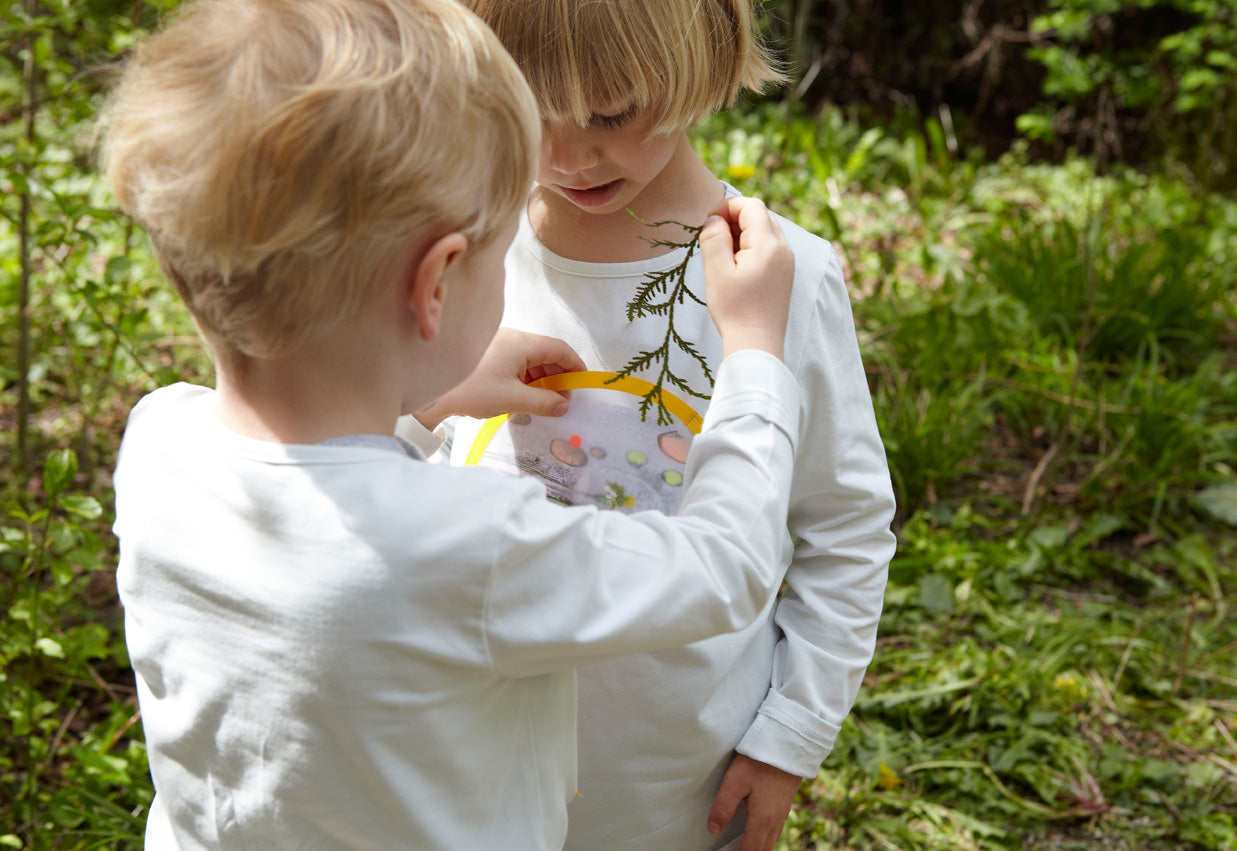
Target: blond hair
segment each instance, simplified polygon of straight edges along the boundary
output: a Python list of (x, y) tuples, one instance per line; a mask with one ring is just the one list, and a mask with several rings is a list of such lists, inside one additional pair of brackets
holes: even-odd
[(537, 97), (543, 120), (584, 126), (598, 108), (635, 106), (652, 109), (657, 121), (654, 132), (669, 133), (684, 129), (722, 108), (731, 106), (742, 89), (755, 91), (786, 79), (754, 32), (754, 14), (750, 0), (462, 0), (494, 29), (523, 71)]
[(463, 231), (473, 246), (483, 246), (507, 226), (523, 203), (533, 178), (539, 130), (535, 102), (518, 69), (486, 26), (452, 0), (190, 0), (163, 31), (138, 48), (104, 111), (103, 169), (123, 208), (149, 232), (156, 253), (211, 346), (259, 358), (286, 354), (353, 313), (410, 239)]

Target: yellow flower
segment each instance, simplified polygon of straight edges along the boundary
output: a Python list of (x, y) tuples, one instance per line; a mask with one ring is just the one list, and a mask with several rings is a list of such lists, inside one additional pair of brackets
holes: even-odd
[(879, 785), (886, 791), (891, 791), (899, 788), (905, 784), (905, 780), (898, 775), (884, 763), (880, 763), (878, 769), (880, 775), (878, 781)]
[(729, 166), (727, 172), (729, 177), (740, 180), (746, 179), (755, 175), (756, 171), (754, 166), (746, 164), (737, 164)]
[(1075, 700), (1087, 697), (1089, 693), (1089, 688), (1085, 680), (1081, 680), (1074, 672), (1068, 671), (1059, 674), (1054, 678), (1053, 685), (1066, 699)]

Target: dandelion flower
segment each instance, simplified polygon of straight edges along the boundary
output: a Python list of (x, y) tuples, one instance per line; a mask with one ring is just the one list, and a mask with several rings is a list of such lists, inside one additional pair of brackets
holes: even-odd
[(884, 763), (880, 763), (878, 770), (880, 775), (878, 781), (879, 785), (886, 791), (896, 790), (905, 784), (905, 780), (898, 775)]

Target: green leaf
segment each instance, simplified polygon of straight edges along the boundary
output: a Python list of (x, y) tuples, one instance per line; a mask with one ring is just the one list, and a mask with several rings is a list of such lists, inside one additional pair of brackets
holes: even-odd
[(1040, 527), (1034, 530), (1029, 537), (1031, 541), (1046, 550), (1056, 550), (1063, 548), (1069, 537), (1069, 529), (1064, 525), (1059, 524)]
[(65, 654), (62, 646), (58, 640), (50, 637), (45, 637), (38, 639), (35, 643), (35, 647), (46, 656), (61, 659), (65, 658)]
[(61, 449), (53, 452), (49, 455), (45, 464), (43, 474), (44, 487), (48, 494), (54, 497), (60, 495), (72, 482), (79, 467), (75, 453), (70, 449)]
[(105, 271), (105, 280), (110, 284), (122, 283), (127, 281), (129, 275), (132, 268), (132, 262), (128, 257), (122, 256), (117, 256), (108, 260)]
[(1181, 774), (1181, 768), (1175, 763), (1167, 760), (1155, 759), (1149, 759), (1142, 765), (1140, 773), (1146, 781), (1165, 788), (1174, 788), (1178, 782)]
[(1226, 52), (1218, 50), (1210, 50), (1206, 55), (1205, 60), (1207, 64), (1217, 68), (1229, 71), (1237, 71), (1237, 58)]
[(63, 587), (70, 583), (76, 575), (73, 565), (66, 561), (60, 560), (53, 560), (50, 565), (50, 570), (53, 578), (57, 586)]
[(74, 627), (66, 633), (65, 642), (75, 658), (102, 658), (108, 656), (111, 633), (102, 624), (92, 623)]
[(953, 587), (949, 580), (939, 574), (930, 574), (920, 578), (919, 585), (922, 606), (927, 610), (938, 613), (948, 613), (953, 609), (954, 603)]
[(67, 494), (61, 499), (61, 504), (67, 512), (85, 520), (93, 520), (102, 516), (103, 509), (100, 503), (92, 496), (81, 494)]
[(1075, 541), (1079, 546), (1086, 546), (1103, 540), (1122, 528), (1127, 524), (1124, 517), (1108, 513), (1099, 513), (1090, 517), (1083, 529), (1078, 532)]
[(1237, 526), (1237, 484), (1226, 483), (1207, 488), (1193, 495), (1192, 502), (1196, 508), (1215, 519), (1232, 526)]
[(1223, 79), (1220, 74), (1208, 68), (1196, 68), (1188, 71), (1181, 77), (1180, 86), (1183, 91), (1190, 92), (1202, 89), (1218, 89)]
[(1205, 762), (1193, 762), (1186, 767), (1185, 772), (1187, 782), (1192, 786), (1202, 788), (1210, 787), (1223, 781), (1225, 775), (1223, 769), (1213, 763)]

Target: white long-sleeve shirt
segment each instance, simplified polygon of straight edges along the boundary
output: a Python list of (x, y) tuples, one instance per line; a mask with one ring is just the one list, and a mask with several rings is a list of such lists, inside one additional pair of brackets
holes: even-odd
[(550, 505), (539, 485), (486, 472), (426, 464), (412, 447), (392, 437), (367, 439), (385, 445), (283, 445), (244, 438), (223, 428), (213, 413), (213, 390), (183, 384), (146, 396), (130, 416), (115, 477), (121, 558), (118, 579), (156, 796), (147, 824), (148, 849), (556, 849), (564, 841), (567, 800), (575, 794), (576, 667), (743, 627), (758, 615), (776, 587), (799, 402), (794, 379), (777, 358), (743, 351), (726, 361), (715, 405), (689, 459), (683, 517), (633, 516)]
[[(569, 808), (568, 850), (698, 851), (727, 847), (743, 828), (740, 819), (720, 838), (706, 833), (706, 815), (734, 750), (803, 777), (816, 775), (852, 705), (873, 652), (889, 562), (894, 551), (892, 488), (862, 363), (840, 263), (831, 245), (782, 218), (778, 219), (797, 259), (785, 358), (802, 389), (802, 414), (786, 534), (796, 545), (779, 566), (787, 587), (754, 624), (738, 632), (679, 648), (614, 661), (580, 672), (580, 793)], [(581, 355), (589, 369), (619, 371), (636, 352), (659, 347), (665, 333), (664, 317), (625, 320), (625, 305), (645, 276), (680, 264), (684, 250), (639, 263), (587, 263), (556, 256), (536, 239), (525, 216), (507, 259), (505, 326), (562, 338)], [(686, 298), (675, 310), (675, 329), (703, 353), (715, 372), (721, 357), (721, 341), (705, 308)], [(699, 391), (709, 392), (705, 375), (687, 355), (676, 353), (674, 370)], [(459, 423), (452, 455), (457, 462), (469, 448), (475, 423)], [(703, 265), (698, 256), (688, 266), (688, 288), (704, 299)], [(709, 402), (678, 394), (703, 413)]]

